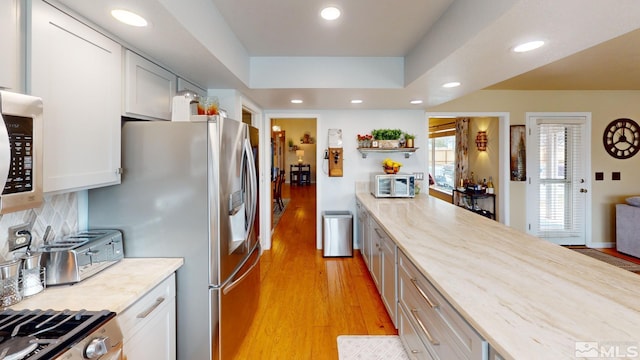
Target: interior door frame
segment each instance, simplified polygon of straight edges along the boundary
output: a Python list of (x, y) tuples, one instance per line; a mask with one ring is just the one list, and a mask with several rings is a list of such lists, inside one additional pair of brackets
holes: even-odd
[[(526, 124), (526, 146), (528, 150), (537, 147), (536, 141), (531, 135), (531, 128), (536, 125), (536, 119), (543, 118), (555, 119), (562, 118), (573, 119), (580, 118), (584, 118), (584, 132), (583, 137), (584, 141), (583, 145), (585, 160), (584, 181), (585, 179), (584, 188), (588, 190), (585, 196), (585, 223), (584, 221), (585, 245), (590, 248), (592, 244), (592, 194), (591, 167), (591, 139), (592, 117), (591, 112), (528, 112), (525, 114)], [(532, 187), (531, 182), (531, 172), (527, 168), (527, 175), (526, 192), (527, 204), (533, 204), (537, 202), (535, 198), (536, 193)], [(533, 214), (528, 206), (526, 212), (527, 232), (530, 231), (529, 224), (531, 224)], [(526, 159), (528, 168), (531, 163), (530, 153), (527, 152)]]
[[(263, 121), (263, 129), (267, 129), (263, 134), (261, 150), (264, 152), (270, 151), (271, 126), (273, 119), (315, 119), (316, 133), (320, 132), (321, 115), (316, 113), (265, 113)], [(265, 237), (261, 242), (264, 251), (271, 248), (272, 242), (272, 233), (271, 228), (272, 216), (271, 207), (263, 206), (264, 211), (261, 219), (266, 219), (262, 222), (269, 228), (269, 231), (265, 231)], [(322, 224), (319, 218), (321, 215), (321, 201), (316, 201), (316, 249), (322, 249)], [(320, 176), (316, 176), (316, 190), (315, 194), (316, 200), (322, 189), (322, 180)], [(272, 160), (270, 156), (265, 156), (264, 169), (271, 169), (272, 164)], [(322, 164), (323, 151), (316, 151), (316, 164)], [(265, 194), (269, 201), (273, 201), (271, 190), (269, 190), (269, 194)], [(269, 180), (267, 188), (271, 189), (271, 182)]]
[[(499, 161), (500, 193), (497, 197), (498, 207), (498, 212), (497, 217), (502, 224), (509, 226), (511, 225), (510, 206), (509, 200), (511, 192), (510, 184), (509, 153), (509, 146), (510, 112), (459, 112), (425, 112), (425, 121), (429, 122), (429, 118), (438, 117), (468, 117), (472, 118), (477, 117), (494, 117), (499, 119)], [(429, 169), (429, 160), (427, 155), (427, 162), (424, 169)]]

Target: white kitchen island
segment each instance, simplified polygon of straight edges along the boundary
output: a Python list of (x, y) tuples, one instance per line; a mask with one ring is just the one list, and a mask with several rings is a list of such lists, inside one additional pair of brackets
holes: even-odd
[(640, 344), (640, 276), (513, 229), (438, 199), (421, 194), (413, 199), (376, 199), (368, 191), (357, 191), (357, 200), (397, 245), (399, 260), (402, 253), (456, 311), (490, 346), (507, 359), (566, 359), (587, 358), (595, 353), (580, 352), (596, 344), (599, 358), (639, 356)]

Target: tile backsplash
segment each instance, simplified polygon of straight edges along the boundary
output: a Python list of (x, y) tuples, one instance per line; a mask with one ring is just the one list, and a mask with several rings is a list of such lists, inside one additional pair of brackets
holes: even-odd
[(48, 239), (58, 239), (65, 235), (78, 231), (78, 205), (77, 192), (49, 196), (45, 196), (43, 205), (39, 208), (0, 215), (0, 258), (11, 259), (8, 242), (8, 228), (17, 225), (27, 223), (32, 224), (31, 230), (32, 238), (32, 248), (36, 248), (42, 244), (44, 232), (49, 224), (52, 228)]

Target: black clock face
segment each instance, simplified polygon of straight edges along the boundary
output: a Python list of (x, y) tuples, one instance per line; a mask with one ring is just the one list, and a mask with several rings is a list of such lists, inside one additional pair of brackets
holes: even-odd
[(640, 148), (640, 126), (633, 120), (626, 118), (621, 118), (613, 121), (605, 128), (603, 138), (604, 147), (609, 154), (614, 157), (620, 159), (626, 159), (635, 155)]

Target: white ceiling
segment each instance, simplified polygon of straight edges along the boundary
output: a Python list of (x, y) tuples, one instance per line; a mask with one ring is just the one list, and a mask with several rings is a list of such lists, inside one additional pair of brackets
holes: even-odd
[[(97, 25), (99, 29), (135, 51), (151, 58), (189, 80), (209, 89), (236, 89), (265, 109), (424, 109), (481, 89), (640, 89), (638, 72), (639, 48), (640, 35), (637, 31), (618, 39), (616, 38), (640, 28), (640, 0), (492, 0), (488, 1), (466, 0), (335, 0), (330, 3), (342, 8), (343, 16), (329, 25), (317, 16), (325, 0), (136, 0), (48, 0), (70, 13)], [(131, 28), (114, 21), (107, 13), (116, 6), (136, 11), (151, 21), (152, 26), (144, 29)], [(548, 45), (532, 53), (516, 54), (509, 50), (519, 42), (542, 38)], [(463, 82), (461, 87), (443, 90), (442, 84), (453, 80)], [(364, 104), (354, 105), (348, 102), (355, 97), (364, 100)], [(301, 98), (305, 103), (298, 105), (289, 103), (291, 98)], [(409, 105), (411, 99), (424, 99), (423, 105)]]

